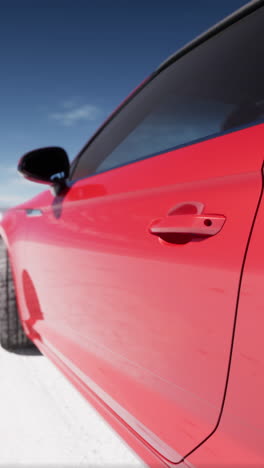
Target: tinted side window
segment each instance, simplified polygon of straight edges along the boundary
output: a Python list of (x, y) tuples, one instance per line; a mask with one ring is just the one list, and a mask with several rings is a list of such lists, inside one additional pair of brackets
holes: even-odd
[(175, 147), (185, 144), (245, 125), (251, 124), (264, 118), (264, 8), (262, 7), (221, 32), (182, 57), (158, 75), (117, 114), (83, 152), (74, 170), (73, 179), (80, 178), (159, 153), (165, 152)]

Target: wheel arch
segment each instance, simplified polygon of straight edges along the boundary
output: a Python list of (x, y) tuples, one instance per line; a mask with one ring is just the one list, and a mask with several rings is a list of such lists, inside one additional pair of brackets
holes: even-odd
[(8, 237), (3, 225), (1, 223), (0, 225), (0, 242), (4, 243), (4, 244), (10, 254), (10, 247)]
[[(16, 256), (14, 252), (13, 244), (15, 244), (16, 238), (16, 234), (14, 228), (13, 222), (16, 222), (16, 210), (11, 210), (13, 211), (7, 212), (0, 224), (0, 242), (6, 249), (12, 273), (12, 275), (17, 301), (17, 309), (18, 317), (23, 328), (26, 334), (29, 335), (28, 331), (24, 325), (25, 317), (25, 310), (23, 305), (24, 301), (24, 293), (22, 283), (22, 265), (17, 265), (20, 263), (16, 261)], [(11, 231), (9, 234), (9, 229)]]

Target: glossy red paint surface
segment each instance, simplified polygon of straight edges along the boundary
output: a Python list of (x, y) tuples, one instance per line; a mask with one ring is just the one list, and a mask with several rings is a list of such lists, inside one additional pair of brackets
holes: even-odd
[[(83, 179), (74, 184), (63, 198), (55, 198), (47, 191), (6, 216), (2, 224), (7, 240), (16, 278), (21, 317), (27, 331), (43, 351), (53, 359), (86, 396), (95, 395), (114, 426), (121, 431), (143, 456), (152, 459), (148, 463), (153, 467), (155, 456), (167, 466), (180, 461), (214, 431), (220, 414), (226, 382), (240, 275), (247, 242), (262, 187), (261, 167), (263, 158), (263, 125), (258, 125)], [(209, 237), (171, 238), (169, 243), (149, 232), (154, 220), (203, 215), (225, 221), (220, 230)], [(42, 216), (27, 216), (25, 208), (41, 210)]]
[(262, 199), (259, 209), (246, 258), (241, 287), (233, 354), (229, 383), (223, 414), (219, 427), (214, 436), (190, 456), (190, 461), (198, 468), (206, 466), (223, 466), (262, 467), (264, 463), (264, 435), (263, 426), (264, 404), (264, 382), (263, 375), (264, 367), (263, 344), (264, 313), (263, 274), (264, 254), (263, 243), (264, 221), (264, 200)]

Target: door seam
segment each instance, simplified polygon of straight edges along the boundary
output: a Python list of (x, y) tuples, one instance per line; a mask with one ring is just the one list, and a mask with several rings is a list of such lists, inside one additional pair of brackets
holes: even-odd
[(209, 435), (193, 449), (185, 455), (181, 461), (176, 464), (178, 464), (183, 462), (187, 458), (202, 445), (215, 433), (219, 426), (222, 416), (224, 409), (229, 381), (230, 377), (233, 353), (235, 338), (236, 328), (240, 298), (240, 295), (242, 283), (247, 255), (250, 243), (258, 213), (263, 195), (264, 189), (264, 161), (261, 168), (261, 188), (260, 193), (248, 237), (244, 254), (241, 267), (238, 285), (236, 304), (231, 341), (229, 357), (226, 379), (222, 402), (218, 418), (215, 427)]

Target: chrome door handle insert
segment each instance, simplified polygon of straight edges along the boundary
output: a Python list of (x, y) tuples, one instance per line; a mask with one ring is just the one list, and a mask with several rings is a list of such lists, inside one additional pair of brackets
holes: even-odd
[(42, 210), (38, 209), (26, 209), (26, 212), (27, 216), (32, 217), (42, 216), (43, 214)]

